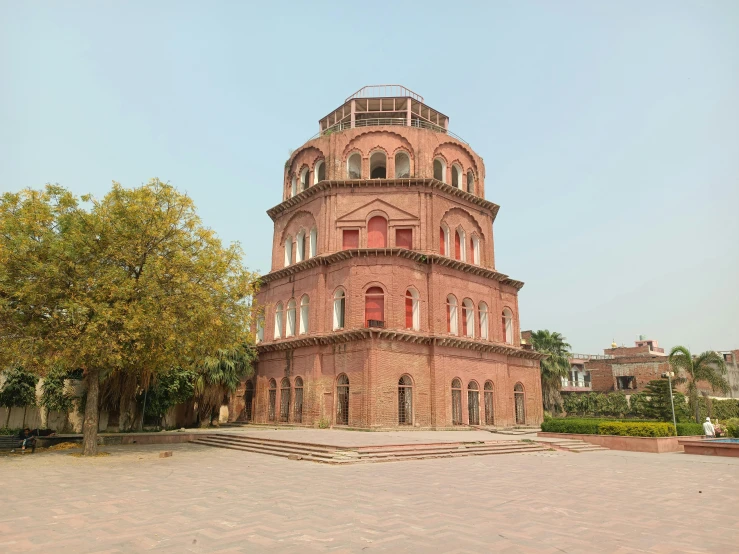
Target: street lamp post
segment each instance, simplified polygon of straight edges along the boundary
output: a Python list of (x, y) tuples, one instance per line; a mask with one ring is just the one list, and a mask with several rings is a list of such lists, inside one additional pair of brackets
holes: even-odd
[(673, 422), (677, 436), (677, 430), (675, 413), (673, 395), (671, 383), (671, 379), (674, 375), (674, 372), (666, 372), (661, 376), (667, 377), (668, 381), (668, 385), (670, 394), (671, 405)]

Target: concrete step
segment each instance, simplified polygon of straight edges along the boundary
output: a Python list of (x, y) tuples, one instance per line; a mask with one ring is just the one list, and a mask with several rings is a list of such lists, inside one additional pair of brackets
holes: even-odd
[(592, 444), (582, 440), (572, 439), (561, 439), (561, 440), (542, 442), (542, 444), (547, 444), (558, 450), (567, 451), (577, 453), (587, 452), (608, 450), (607, 448)]
[(354, 448), (312, 444), (221, 434), (199, 436), (191, 442), (195, 444), (271, 455), (280, 457), (334, 464), (430, 459), (431, 458), (473, 456), (534, 452), (547, 450), (547, 444), (518, 441), (467, 443), (445, 443), (417, 445), (388, 445)]

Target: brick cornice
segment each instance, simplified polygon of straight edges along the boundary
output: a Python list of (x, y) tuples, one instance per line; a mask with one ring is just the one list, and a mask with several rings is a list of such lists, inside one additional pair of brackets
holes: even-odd
[(540, 360), (546, 358), (546, 354), (531, 350), (526, 350), (508, 345), (494, 342), (455, 336), (440, 335), (431, 335), (413, 331), (385, 329), (364, 328), (354, 330), (340, 331), (328, 334), (293, 337), (256, 345), (258, 352), (262, 353), (288, 350), (307, 346), (337, 344), (368, 339), (372, 337), (379, 339), (427, 345), (431, 345), (502, 354), (511, 357), (533, 360)]
[(267, 213), (273, 221), (279, 216), (291, 208), (299, 205), (320, 193), (335, 188), (388, 187), (394, 187), (398, 188), (416, 186), (426, 187), (432, 190), (437, 190), (466, 201), (473, 205), (490, 212), (494, 221), (499, 210), (500, 206), (475, 195), (434, 179), (410, 178), (412, 179), (371, 179), (349, 180), (324, 180), (314, 185), (268, 210)]
[(513, 287), (519, 291), (525, 283), (510, 278), (506, 275), (496, 271), (457, 260), (436, 254), (427, 254), (402, 248), (384, 248), (382, 249), (355, 249), (343, 250), (330, 254), (320, 255), (288, 266), (261, 276), (260, 281), (264, 284), (298, 273), (317, 266), (334, 264), (348, 259), (373, 256), (396, 256), (417, 262), (453, 268), (464, 272), (494, 280)]

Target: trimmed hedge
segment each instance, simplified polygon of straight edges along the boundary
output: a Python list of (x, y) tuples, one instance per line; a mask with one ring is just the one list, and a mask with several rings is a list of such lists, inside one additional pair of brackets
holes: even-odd
[(598, 434), (603, 435), (631, 436), (638, 437), (666, 437), (675, 435), (675, 430), (672, 424), (660, 422), (647, 423), (615, 422), (604, 422), (598, 425)]
[(702, 424), (696, 423), (677, 423), (677, 432), (678, 436), (688, 436), (703, 435), (703, 429)]
[(542, 431), (560, 433), (593, 434), (598, 434), (598, 427), (602, 420), (594, 419), (585, 419), (567, 418), (553, 419), (546, 419), (541, 425)]
[[(595, 419), (554, 418), (544, 420), (541, 426), (542, 431), (560, 433), (613, 435), (622, 436), (663, 437), (676, 435), (674, 427), (671, 423), (648, 421), (626, 421)], [(702, 427), (698, 424), (678, 424), (678, 433), (687, 435), (694, 434), (701, 434)], [(700, 432), (695, 433), (696, 426)], [(685, 433), (680, 433), (681, 429)]]

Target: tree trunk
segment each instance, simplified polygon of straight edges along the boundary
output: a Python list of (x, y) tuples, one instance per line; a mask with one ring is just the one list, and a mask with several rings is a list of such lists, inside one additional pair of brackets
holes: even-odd
[(24, 408), (22, 424), (21, 428), (25, 429), (25, 424), (27, 412), (27, 404)]
[(5, 428), (8, 428), (9, 424), (10, 416), (11, 416), (12, 406), (8, 406), (8, 413), (6, 419)]
[(88, 369), (86, 377), (87, 383), (87, 397), (85, 409), (83, 428), (83, 456), (93, 456), (98, 453), (97, 442), (99, 420), (98, 407), (99, 385), (99, 369)]

